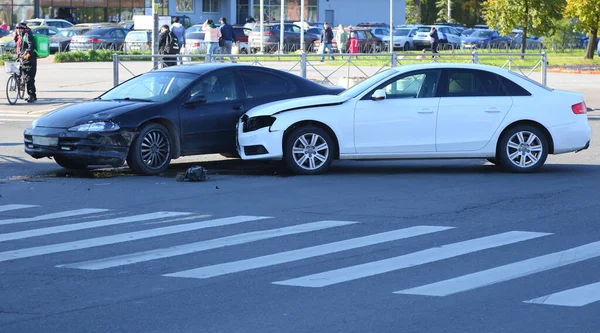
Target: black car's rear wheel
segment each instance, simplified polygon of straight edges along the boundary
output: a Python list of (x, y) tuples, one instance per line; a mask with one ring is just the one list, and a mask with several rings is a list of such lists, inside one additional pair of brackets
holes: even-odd
[(156, 175), (166, 170), (172, 158), (172, 139), (167, 129), (162, 125), (155, 123), (150, 123), (141, 128), (139, 134), (132, 142), (127, 159), (128, 166), (135, 172), (142, 175)]
[(53, 156), (54, 159), (57, 164), (66, 169), (79, 170), (87, 168), (87, 164), (80, 163), (66, 157), (60, 156)]

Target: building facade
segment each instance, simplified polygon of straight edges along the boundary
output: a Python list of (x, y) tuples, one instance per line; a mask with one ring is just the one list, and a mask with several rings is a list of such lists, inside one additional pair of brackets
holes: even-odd
[[(0, 20), (6, 20), (8, 24), (13, 25), (25, 19), (38, 18), (54, 18), (73, 19), (79, 23), (98, 22), (129, 20), (135, 15), (143, 15), (151, 13), (152, 0), (0, 0)], [(394, 11), (394, 25), (403, 24), (405, 19), (405, 0), (305, 0), (304, 14), (306, 22), (328, 22), (332, 24), (356, 25), (361, 22), (368, 22), (389, 23), (389, 15), (390, 1), (393, 1)], [(258, 22), (260, 18), (260, 0), (159, 0), (159, 15), (180, 16), (188, 16), (194, 24), (202, 23), (207, 19), (212, 19), (216, 21), (221, 17), (226, 17), (230, 23), (244, 23), (248, 17), (254, 17)], [(284, 8), (285, 20), (300, 21), (302, 0), (263, 0), (263, 8), (265, 21), (279, 21), (282, 8), (281, 3), (284, 1)]]

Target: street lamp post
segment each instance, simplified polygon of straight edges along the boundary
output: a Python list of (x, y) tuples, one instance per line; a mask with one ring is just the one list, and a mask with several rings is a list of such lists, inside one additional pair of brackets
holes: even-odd
[(389, 52), (392, 53), (394, 52), (393, 41), (394, 32), (393, 17), (393, 0), (390, 0), (390, 33), (389, 48)]
[(285, 9), (285, 0), (281, 0), (280, 27), (280, 36), (279, 53), (283, 55), (284, 49), (284, 28), (285, 12), (284, 7)]
[(263, 53), (264, 53), (264, 0), (260, 0), (260, 6), (259, 4), (260, 10), (260, 52)]
[(304, 9), (305, 7), (305, 0), (301, 0), (301, 23), (300, 38), (301, 52), (304, 53), (305, 49), (304, 31), (305, 23)]

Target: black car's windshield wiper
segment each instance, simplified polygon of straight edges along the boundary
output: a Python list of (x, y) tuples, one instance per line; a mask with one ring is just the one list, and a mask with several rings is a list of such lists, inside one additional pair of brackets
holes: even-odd
[(125, 97), (127, 98), (117, 99), (113, 99), (113, 101), (126, 101), (143, 102), (154, 102), (153, 100), (145, 99), (135, 98)]

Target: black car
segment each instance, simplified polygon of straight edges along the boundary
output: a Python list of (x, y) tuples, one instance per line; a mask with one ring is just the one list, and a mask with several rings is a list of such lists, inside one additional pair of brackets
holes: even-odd
[(236, 156), (236, 122), (245, 112), (258, 105), (285, 99), (314, 95), (337, 94), (344, 88), (323, 86), (290, 73), (257, 66), (229, 64), (202, 64), (170, 67), (146, 73), (133, 78), (113, 88), (94, 100), (64, 107), (47, 114), (34, 121), (24, 133), (25, 152), (35, 158), (52, 157), (61, 166), (71, 169), (80, 169), (92, 165), (122, 166), (126, 160), (131, 169), (140, 174), (147, 175), (158, 174), (167, 168), (171, 160), (183, 156), (213, 153), (220, 153), (226, 156)]
[(70, 28), (66, 28), (62, 29), (55, 35), (49, 38), (49, 45), (51, 53), (60, 52), (64, 52), (69, 51), (69, 48), (72, 37), (77, 35), (81, 35), (89, 31), (91, 28), (81, 27), (72, 27)]

